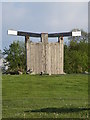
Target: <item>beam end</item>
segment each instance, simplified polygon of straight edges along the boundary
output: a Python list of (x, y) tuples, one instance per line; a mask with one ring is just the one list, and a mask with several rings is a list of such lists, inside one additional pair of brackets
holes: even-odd
[(17, 35), (17, 31), (13, 30), (8, 30), (8, 35)]
[(76, 32), (72, 32), (72, 36), (81, 36), (81, 31), (74, 31)]

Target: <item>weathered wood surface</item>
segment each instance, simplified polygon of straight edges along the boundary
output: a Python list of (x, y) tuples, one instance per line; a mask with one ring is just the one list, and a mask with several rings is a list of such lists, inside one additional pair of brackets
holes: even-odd
[(61, 39), (61, 36), (58, 41), (60, 42), (50, 43), (48, 41), (48, 34), (43, 33), (41, 37), (41, 42), (36, 43), (32, 42), (29, 42), (29, 45), (30, 51), (28, 55), (30, 56), (27, 58), (31, 60), (27, 60), (31, 63), (28, 64), (28, 68), (30, 68), (34, 74), (41, 74), (39, 73), (43, 72), (50, 75), (53, 74), (63, 74), (63, 50), (64, 52), (63, 45), (63, 39)]

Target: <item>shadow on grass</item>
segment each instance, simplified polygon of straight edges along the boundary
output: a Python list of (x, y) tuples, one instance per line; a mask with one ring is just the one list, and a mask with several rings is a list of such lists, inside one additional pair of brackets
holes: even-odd
[(89, 111), (90, 109), (90, 108), (41, 108), (43, 109), (39, 109), (28, 111), (29, 110), (23, 112), (40, 112), (53, 113), (67, 113), (76, 112), (87, 111), (85, 110)]

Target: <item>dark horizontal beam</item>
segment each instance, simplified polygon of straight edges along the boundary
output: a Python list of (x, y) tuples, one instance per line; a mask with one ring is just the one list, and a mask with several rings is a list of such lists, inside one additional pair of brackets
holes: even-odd
[(36, 37), (41, 37), (41, 34), (37, 33), (25, 32), (19, 31), (18, 30), (17, 35), (21, 36), (25, 36)]
[(48, 34), (48, 37), (65, 37), (72, 36), (72, 32), (66, 32), (64, 33), (54, 33)]
[[(18, 30), (17, 35), (21, 36), (25, 36), (36, 37), (41, 37), (41, 34), (40, 33), (36, 33), (26, 32), (19, 31)], [(63, 33), (50, 33), (49, 32), (48, 37), (61, 37), (59, 36), (64, 37), (72, 36), (72, 32), (67, 32)]]

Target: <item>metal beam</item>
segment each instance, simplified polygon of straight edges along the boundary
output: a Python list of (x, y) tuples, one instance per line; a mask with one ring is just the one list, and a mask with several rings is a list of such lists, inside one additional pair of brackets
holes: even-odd
[[(19, 31), (18, 30), (17, 35), (21, 36), (25, 36), (36, 37), (41, 37), (41, 34), (39, 33), (26, 32)], [(72, 36), (72, 32), (66, 32), (64, 33), (50, 33), (49, 32), (48, 37), (58, 37), (62, 36), (65, 37)]]
[(64, 32), (62, 33), (50, 33), (49, 32), (48, 37), (65, 37), (72, 36), (72, 32)]
[(37, 33), (27, 32), (18, 31), (17, 34), (17, 35), (21, 36), (25, 36), (36, 37), (41, 37), (41, 34)]

